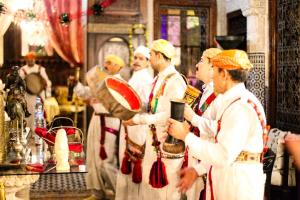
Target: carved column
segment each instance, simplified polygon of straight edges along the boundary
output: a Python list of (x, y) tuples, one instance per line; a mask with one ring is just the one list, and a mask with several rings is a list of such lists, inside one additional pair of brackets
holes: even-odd
[[(263, 105), (265, 109), (267, 108), (268, 96), (267, 92), (268, 84), (268, 45), (268, 2), (265, 0), (244, 0), (240, 2), (240, 7), (244, 16), (247, 17), (247, 51), (250, 59), (254, 66), (254, 68), (251, 72), (248, 80), (246, 84), (249, 90), (255, 94), (259, 99)], [(268, 113), (267, 109), (265, 113)]]

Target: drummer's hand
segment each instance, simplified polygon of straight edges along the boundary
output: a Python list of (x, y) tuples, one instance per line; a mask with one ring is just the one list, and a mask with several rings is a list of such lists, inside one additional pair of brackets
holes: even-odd
[(100, 103), (100, 102), (97, 98), (93, 98), (93, 97), (89, 99), (89, 104), (93, 104)]
[(184, 113), (184, 118), (187, 120), (191, 122), (192, 119), (195, 114), (195, 113), (191, 107), (187, 104), (185, 104)]
[(184, 193), (189, 189), (190, 189), (195, 181), (198, 177), (198, 175), (196, 171), (193, 167), (187, 167), (189, 168), (185, 168), (179, 171), (178, 174), (180, 178), (180, 180), (176, 186), (178, 188), (179, 192)]
[(284, 141), (288, 151), (294, 158), (294, 163), (296, 167), (300, 170), (300, 136), (297, 134), (289, 133), (284, 137)]
[(133, 126), (138, 124), (134, 123), (133, 118), (130, 119), (125, 121), (125, 120), (122, 122), (124, 126)]
[(71, 75), (67, 78), (67, 81), (68, 85), (75, 86), (77, 84), (78, 80), (76, 80), (75, 76)]
[(189, 132), (190, 125), (185, 121), (186, 122), (180, 122), (171, 118), (169, 118), (168, 123), (168, 130), (167, 132), (171, 135), (177, 139), (184, 140), (186, 136)]

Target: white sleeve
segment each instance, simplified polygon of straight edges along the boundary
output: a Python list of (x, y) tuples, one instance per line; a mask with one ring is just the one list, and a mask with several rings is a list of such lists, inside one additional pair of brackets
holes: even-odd
[[(149, 125), (154, 124), (166, 124), (167, 121), (170, 116), (170, 100), (173, 99), (182, 99), (184, 95), (186, 88), (186, 86), (183, 80), (179, 80), (178, 78), (173, 78), (175, 79), (170, 79), (167, 83), (165, 88), (164, 101), (165, 106), (163, 111), (158, 112), (154, 114), (145, 113), (141, 114), (138, 114), (133, 117), (133, 121), (137, 124), (145, 124)], [(182, 79), (180, 75), (178, 77)]]
[(52, 83), (48, 77), (47, 72), (46, 74), (46, 69), (43, 67), (41, 67), (41, 69), (40, 73), (42, 77), (43, 77), (46, 82), (46, 96), (49, 97), (51, 96), (51, 92), (52, 88), (51, 90)]
[(148, 77), (139, 76), (135, 76), (133, 75), (131, 79), (128, 82), (128, 83), (136, 92), (140, 98), (142, 105), (142, 112), (147, 112), (148, 99), (151, 91), (152, 80), (149, 76), (148, 78), (149, 75), (144, 75)]
[(85, 100), (86, 100), (92, 97), (90, 89), (88, 86), (84, 86), (82, 83), (78, 82), (76, 86), (74, 88), (74, 93), (79, 97)]
[(192, 166), (196, 171), (199, 177), (200, 176), (201, 176), (207, 173), (207, 169), (206, 168), (201, 162), (202, 161), (199, 162), (196, 164)]
[(191, 122), (193, 126), (198, 128), (200, 132), (200, 135), (211, 135), (211, 136), (216, 134), (218, 125), (217, 120), (208, 119), (204, 117), (199, 116), (195, 114), (192, 119)]
[(41, 72), (40, 73), (41, 75), (45, 80), (48, 88), (49, 86), (51, 89), (52, 83), (48, 77), (47, 72), (46, 74), (46, 69), (43, 67), (41, 67)]
[(218, 125), (217, 122), (216, 118), (217, 112), (218, 111), (220, 107), (222, 102), (221, 101), (222, 99), (221, 95), (218, 95), (216, 99), (212, 102), (205, 112), (203, 117), (201, 117), (196, 114), (192, 117), (191, 124), (199, 129), (200, 133), (200, 135), (208, 135), (213, 136), (216, 134)]
[(240, 104), (228, 108), (224, 113), (222, 119), (221, 125), (221, 129), (218, 134), (217, 143), (213, 143), (198, 137), (191, 133), (188, 134), (185, 139), (185, 143), (189, 146), (189, 152), (191, 155), (207, 164), (221, 167), (230, 165), (237, 157), (242, 150), (245, 145), (249, 132), (252, 123), (256, 123), (253, 118), (249, 114), (249, 110), (244, 106)]

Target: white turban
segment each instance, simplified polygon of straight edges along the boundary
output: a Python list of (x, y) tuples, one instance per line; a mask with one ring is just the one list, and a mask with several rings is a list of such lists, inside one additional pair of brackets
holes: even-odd
[(148, 59), (150, 59), (150, 49), (142, 45), (137, 48), (136, 49), (134, 52), (134, 56), (135, 55), (138, 53), (142, 54), (144, 56)]

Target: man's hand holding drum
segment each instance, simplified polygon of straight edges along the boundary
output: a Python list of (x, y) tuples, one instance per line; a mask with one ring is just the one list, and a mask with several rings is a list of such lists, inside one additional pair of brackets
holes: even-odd
[(171, 118), (169, 119), (168, 120), (168, 128), (167, 132), (174, 137), (174, 138), (179, 139), (184, 141), (185, 138), (189, 132), (190, 126), (186, 121), (184, 122), (180, 122)]

